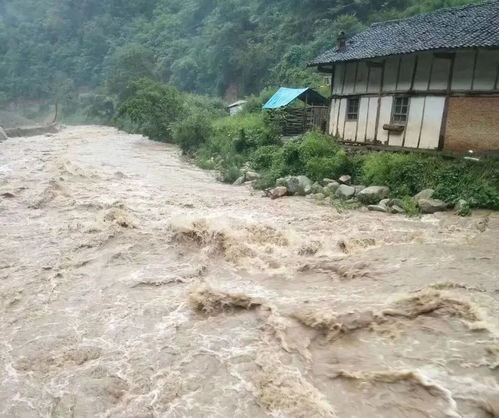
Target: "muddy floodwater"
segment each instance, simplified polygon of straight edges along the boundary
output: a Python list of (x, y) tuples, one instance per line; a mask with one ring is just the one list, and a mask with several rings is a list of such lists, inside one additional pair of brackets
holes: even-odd
[(417, 218), (359, 211), (342, 212), (301, 198), (266, 199), (248, 188), (219, 184), (211, 172), (202, 171), (181, 158), (176, 147), (152, 142), (108, 127), (70, 127), (55, 135), (13, 139), (0, 143), (0, 417), (200, 417), (324, 417), (359, 418), (384, 417), (499, 417), (499, 214), (479, 211), (467, 219), (448, 214), (429, 215)]

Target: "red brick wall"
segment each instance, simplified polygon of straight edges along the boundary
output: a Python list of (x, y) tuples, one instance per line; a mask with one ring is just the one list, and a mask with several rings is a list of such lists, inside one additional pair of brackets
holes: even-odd
[(444, 150), (463, 152), (470, 150), (482, 151), (491, 150), (499, 150), (499, 95), (497, 96), (475, 97), (450, 97), (449, 103), (444, 145)]

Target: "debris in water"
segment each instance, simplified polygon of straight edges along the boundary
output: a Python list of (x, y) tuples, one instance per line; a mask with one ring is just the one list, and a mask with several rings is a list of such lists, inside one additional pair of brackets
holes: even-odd
[(189, 302), (192, 308), (207, 315), (217, 315), (223, 312), (232, 312), (238, 310), (248, 310), (253, 309), (261, 305), (261, 303), (255, 301), (251, 298), (242, 294), (232, 294), (214, 290), (206, 285), (202, 285), (189, 293)]
[(299, 370), (283, 364), (276, 354), (267, 352), (262, 354), (257, 358), (256, 362), (260, 370), (255, 376), (256, 396), (258, 404), (265, 408), (273, 413), (300, 418), (333, 418), (337, 416), (332, 406), (320, 391), (302, 376)]

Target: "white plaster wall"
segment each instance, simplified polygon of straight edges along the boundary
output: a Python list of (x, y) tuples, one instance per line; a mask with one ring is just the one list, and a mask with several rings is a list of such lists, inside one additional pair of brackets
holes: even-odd
[(333, 89), (333, 94), (338, 95), (342, 93), (343, 80), (344, 72), (344, 65), (343, 63), (339, 63), (335, 65), (335, 70), (333, 84), (334, 82)]
[(401, 57), (402, 58), (398, 83), (395, 90), (401, 91), (405, 91), (410, 89), (412, 78), (416, 56), (414, 55), (406, 55)]
[(445, 97), (426, 96), (425, 108), (421, 133), (420, 148), (425, 149), (433, 149), (438, 148), (439, 139), (445, 102)]
[(334, 98), (331, 102), (330, 108), (329, 127), (329, 134), (331, 135), (335, 135), (336, 131), (337, 124), (338, 104), (339, 100)]
[(396, 81), (398, 69), (399, 61), (400, 57), (389, 57), (385, 63), (384, 77), (383, 86), (383, 90), (388, 92), (396, 90)]
[(388, 139), (388, 145), (392, 146), (401, 147), (403, 144), (404, 132), (399, 133), (393, 132), (389, 132)]
[(380, 67), (371, 67), (370, 72), (369, 78), (368, 93), (378, 93), (380, 90), (381, 86), (381, 82), (382, 68)]
[(434, 57), (431, 76), (430, 85), (430, 90), (443, 90), (447, 89), (448, 85), (449, 74), (451, 66), (451, 59)]
[(359, 108), (359, 115), (357, 131), (356, 140), (358, 142), (365, 142), (365, 137), (366, 127), (368, 122), (369, 110), (369, 98), (364, 97), (360, 99)]
[(476, 68), (473, 86), (473, 90), (490, 90), (494, 89), (495, 82), (497, 74), (499, 62), (499, 51), (489, 50), (485, 50), (481, 49), (478, 53)]
[(367, 89), (367, 84), (368, 68), (366, 62), (367, 61), (362, 61), (358, 63), (357, 76), (356, 82), (355, 85), (355, 93), (366, 93)]
[(369, 114), (366, 128), (366, 132), (365, 136), (368, 141), (374, 140), (376, 131), (376, 122), (378, 106), (378, 97), (371, 97), (367, 100), (369, 101), (368, 106)]
[(344, 129), (346, 114), (346, 110), (347, 100), (346, 98), (340, 100), (339, 108), (338, 127), (337, 131), (340, 138), (344, 138)]
[(405, 138), (404, 145), (405, 147), (416, 148), (418, 147), (419, 136), (423, 118), (423, 114), (425, 103), (425, 97), (412, 97), (410, 100), (409, 111), (409, 115), (408, 120), (405, 131)]
[(386, 96), (381, 98), (381, 103), (379, 112), (380, 112), (379, 124), (378, 128), (377, 139), (383, 143), (388, 142), (388, 135), (387, 131), (383, 130), (383, 125), (391, 123), (391, 114), (393, 98), (392, 96)]
[(358, 121), (349, 121), (348, 119), (345, 123), (343, 139), (347, 141), (355, 141), (357, 126)]
[(354, 88), (356, 68), (356, 63), (347, 63), (346, 66), (345, 82), (344, 87), (343, 94), (353, 94), (354, 92)]
[(414, 90), (427, 90), (428, 86), (429, 79), (432, 59), (433, 59), (433, 54), (430, 52), (426, 52), (419, 55), (414, 85)]
[(452, 90), (470, 90), (471, 88), (473, 73), (475, 50), (463, 50), (456, 53), (454, 66), (453, 73), (452, 86)]

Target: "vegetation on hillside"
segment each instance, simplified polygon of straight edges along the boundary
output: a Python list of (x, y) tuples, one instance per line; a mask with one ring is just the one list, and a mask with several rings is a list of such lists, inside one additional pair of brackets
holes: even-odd
[(290, 85), (320, 86), (324, 80), (305, 68), (306, 64), (319, 53), (332, 47), (340, 30), (352, 33), (375, 21), (402, 17), (447, 6), (469, 3), (477, 0), (337, 0), (104, 0), (3, 0), (0, 6), (0, 104), (22, 99), (68, 102), (69, 107), (77, 105), (77, 92), (94, 92), (114, 96), (122, 94), (130, 80), (145, 77), (171, 84), (184, 91), (200, 94), (239, 96), (257, 93), (265, 86)]

